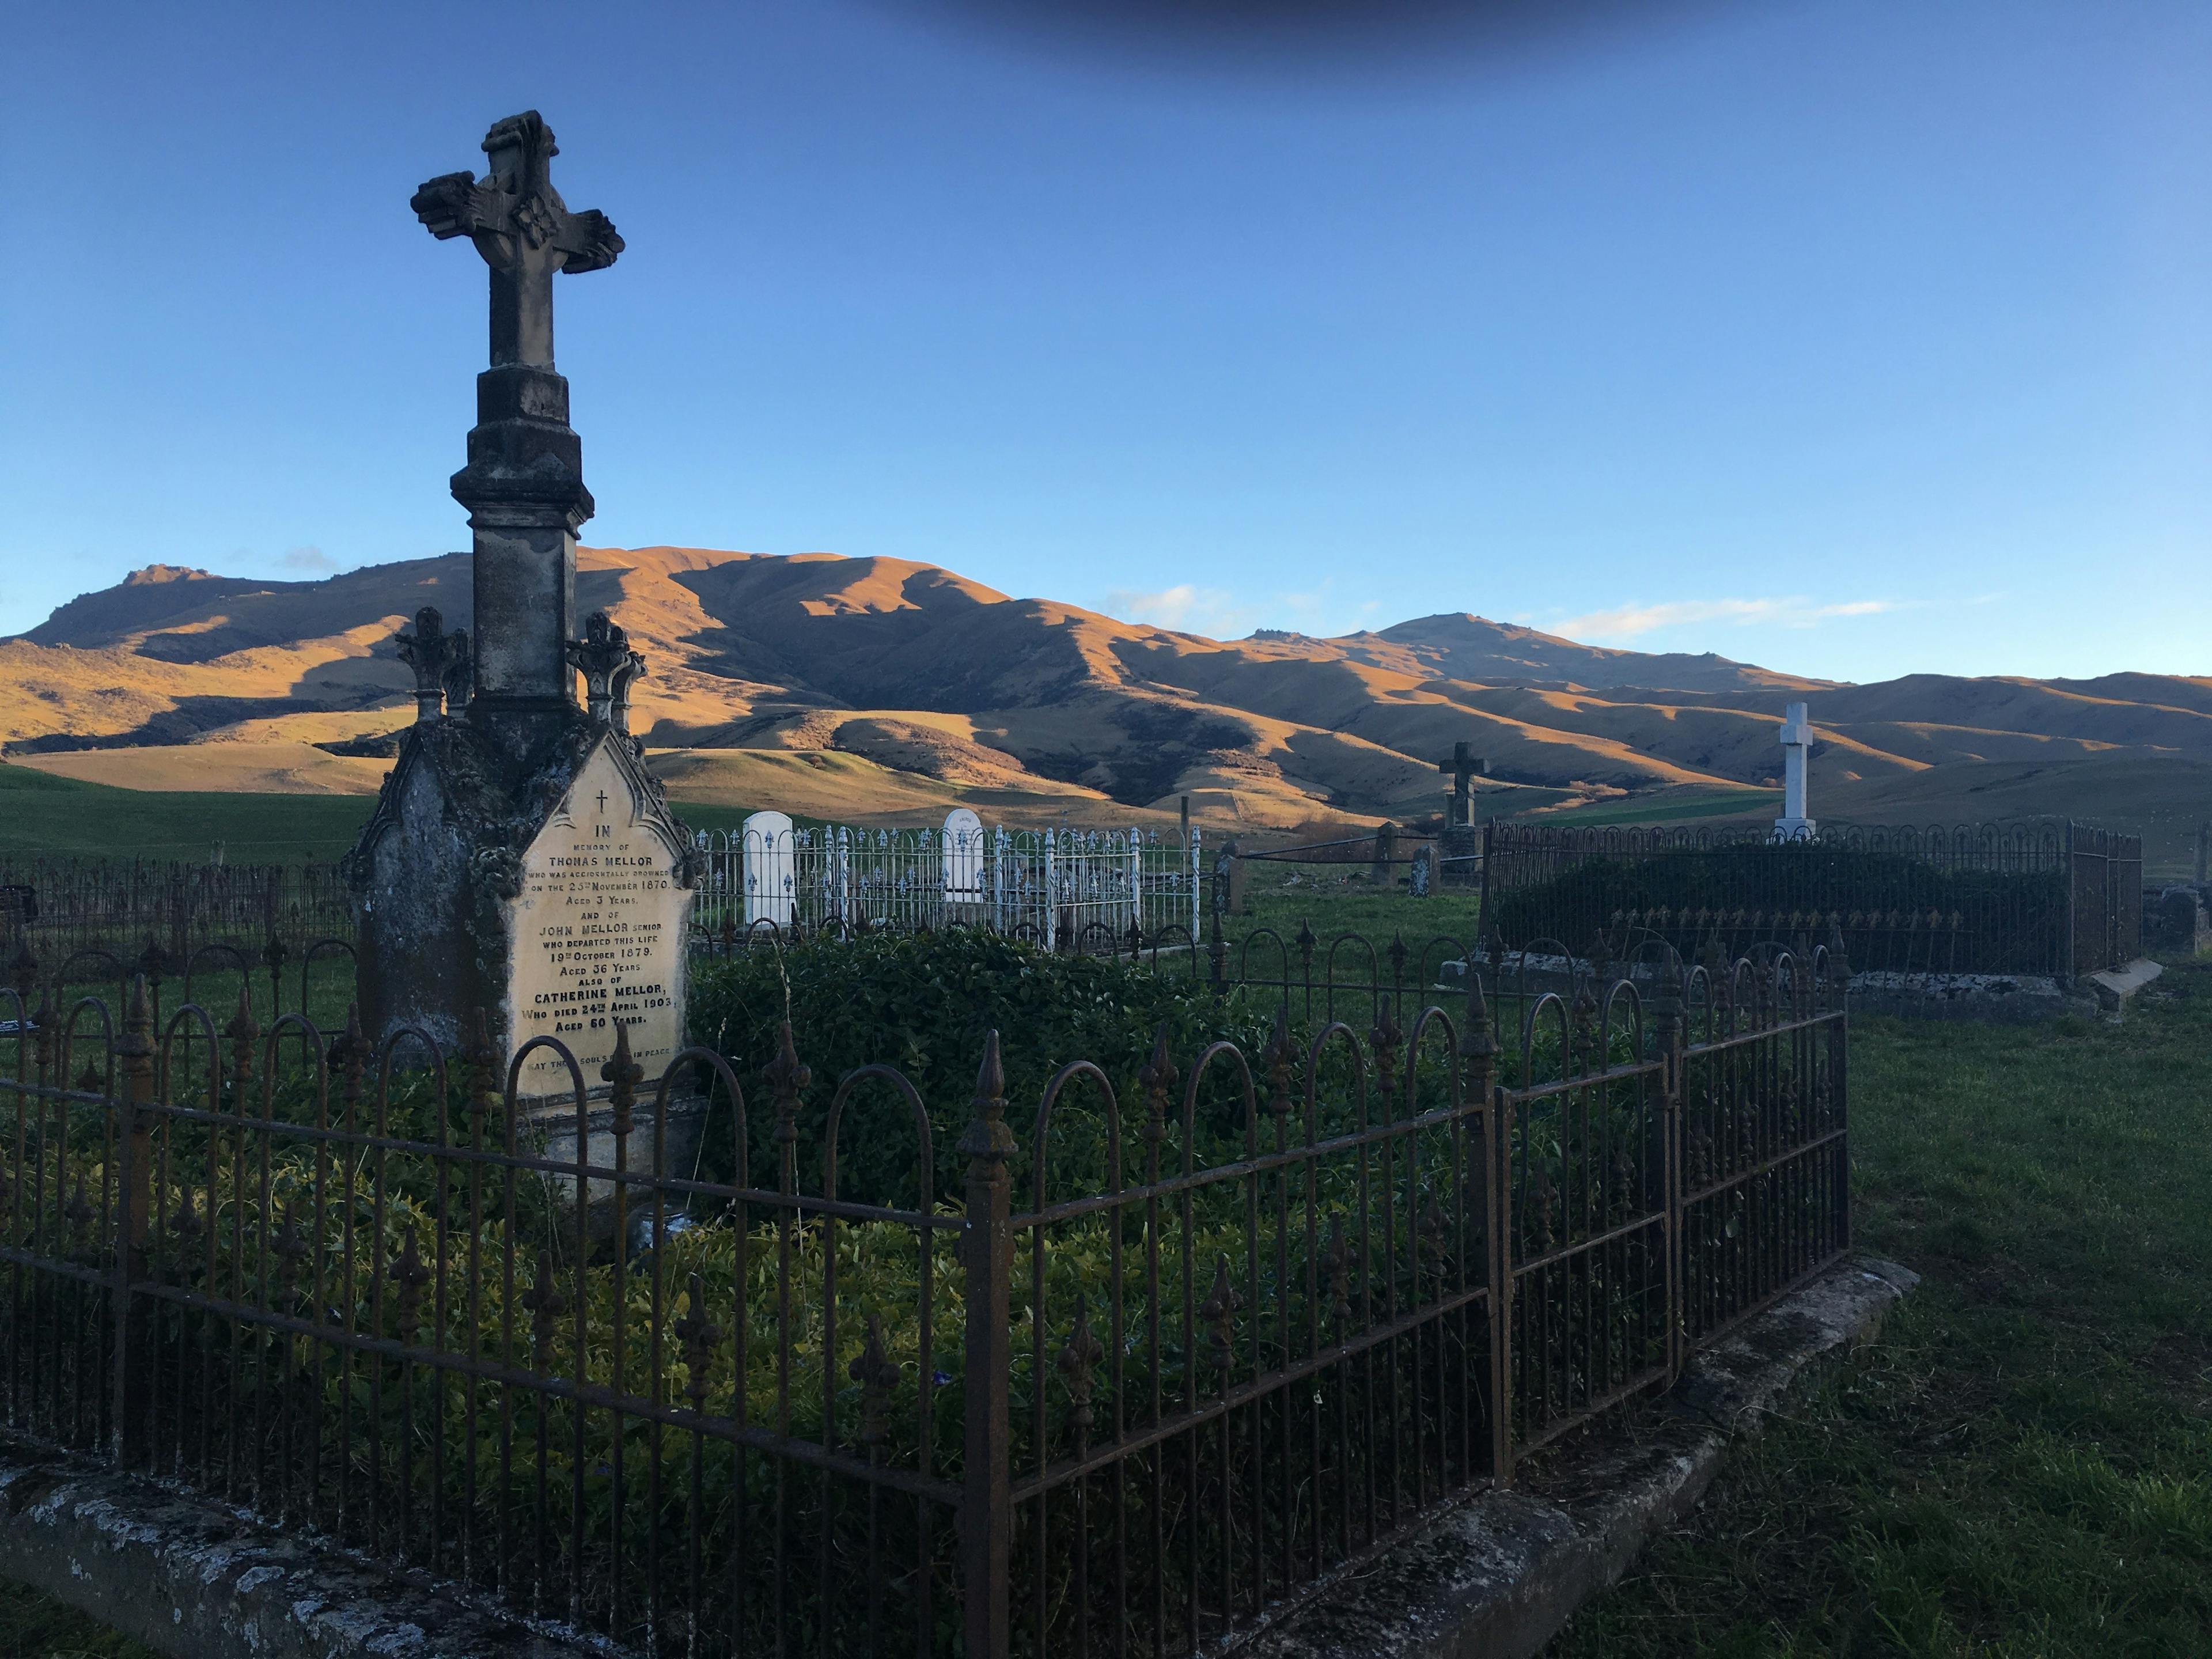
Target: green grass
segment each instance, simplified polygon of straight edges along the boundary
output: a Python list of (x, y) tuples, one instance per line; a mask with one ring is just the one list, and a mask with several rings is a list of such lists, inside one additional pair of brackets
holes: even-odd
[(2200, 1656), (2212, 1653), (2212, 963), (2173, 967), (2121, 1026), (2079, 1021), (2026, 1030), (1865, 1019), (1852, 1028), (1855, 1175), (1860, 1244), (1926, 1275), (1875, 1341), (1820, 1376), (1758, 1440), (1741, 1446), (1691, 1523), (1662, 1540), (1626, 1583), (1588, 1608), (1548, 1650), (1551, 1659), (1702, 1655), (1753, 1659), (1834, 1656)]
[(136, 791), (58, 777), (19, 766), (0, 764), (0, 854), (46, 854), (205, 861), (219, 844), (231, 863), (290, 863), (334, 859), (349, 848), (375, 803), (370, 796)]
[(102, 1626), (86, 1615), (25, 1586), (0, 1582), (0, 1659), (153, 1659), (152, 1650)]
[(1735, 816), (1781, 810), (1783, 792), (1738, 789), (1716, 792), (1690, 792), (1641, 796), (1517, 818), (1520, 823), (1554, 823), (1566, 828), (1620, 823), (1656, 824), (1686, 820)]
[[(137, 791), (55, 776), (25, 767), (0, 763), (0, 854), (34, 854), (205, 861), (220, 845), (228, 862), (261, 864), (331, 861), (349, 849), (375, 804), (374, 796)], [(693, 829), (734, 829), (750, 809), (677, 802), (674, 810)]]
[(1356, 930), (1383, 945), (1401, 932), (1410, 948), (1441, 934), (1465, 940), (1474, 939), (1480, 913), (1479, 888), (1449, 884), (1431, 898), (1413, 900), (1403, 886), (1377, 887), (1368, 883), (1365, 864), (1297, 864), (1256, 860), (1247, 864), (1247, 904), (1244, 915), (1224, 916), (1224, 930), (1232, 944), (1263, 928), (1273, 928), (1289, 941), (1304, 923), (1322, 938)]

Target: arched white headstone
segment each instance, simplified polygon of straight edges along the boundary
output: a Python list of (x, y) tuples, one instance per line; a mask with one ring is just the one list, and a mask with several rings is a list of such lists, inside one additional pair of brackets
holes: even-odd
[(947, 815), (943, 828), (942, 874), (945, 901), (952, 903), (981, 903), (985, 896), (985, 835), (977, 814), (967, 807), (957, 807)]
[(768, 810), (747, 816), (741, 825), (741, 865), (747, 926), (763, 921), (787, 929), (794, 919), (795, 863), (793, 820), (787, 814)]

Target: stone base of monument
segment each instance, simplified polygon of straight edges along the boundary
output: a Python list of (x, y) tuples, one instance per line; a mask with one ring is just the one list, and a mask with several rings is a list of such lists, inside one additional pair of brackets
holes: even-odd
[(1477, 826), (1449, 826), (1441, 832), (1438, 843), (1439, 876), (1443, 882), (1453, 884), (1473, 884), (1480, 880), (1480, 858), (1482, 851), (1482, 831)]
[[(695, 1179), (709, 1107), (708, 1096), (696, 1093), (672, 1096), (666, 1105), (665, 1127), (649, 1087), (634, 1108), (622, 1163), (632, 1172), (681, 1180)], [(618, 1163), (616, 1128), (611, 1102), (603, 1097), (588, 1100), (581, 1119), (573, 1101), (524, 1111), (517, 1122), (517, 1142), (525, 1155), (554, 1163), (574, 1164), (580, 1139), (588, 1170), (613, 1170)], [(617, 1229), (615, 1179), (587, 1175), (585, 1181), (586, 1237), (594, 1246), (611, 1243)], [(573, 1216), (578, 1193), (574, 1175), (543, 1171), (544, 1182), (560, 1213)], [(639, 1217), (652, 1214), (654, 1188), (649, 1183), (632, 1182), (625, 1205), (633, 1232)], [(668, 1215), (690, 1213), (690, 1206), (682, 1194), (669, 1194), (664, 1200)]]

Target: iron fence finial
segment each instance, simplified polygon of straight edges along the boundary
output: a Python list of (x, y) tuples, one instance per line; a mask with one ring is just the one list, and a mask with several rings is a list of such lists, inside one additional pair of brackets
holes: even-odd
[(872, 1311), (866, 1316), (866, 1342), (848, 1368), (848, 1375), (861, 1389), (861, 1419), (858, 1438), (862, 1446), (876, 1448), (889, 1438), (890, 1395), (900, 1375), (899, 1367), (888, 1358), (884, 1347), (880, 1316)]
[(1146, 1096), (1146, 1115), (1142, 1133), (1144, 1139), (1156, 1146), (1165, 1139), (1168, 1102), (1180, 1076), (1171, 1057), (1168, 1022), (1163, 1019), (1157, 1027), (1155, 1041), (1150, 1057), (1139, 1069), (1139, 1077)]
[(617, 1137), (627, 1137), (632, 1129), (636, 1085), (644, 1079), (643, 1068), (633, 1061), (628, 1035), (628, 1024), (617, 1020), (613, 1053), (600, 1069), (601, 1079), (611, 1085), (610, 1100), (613, 1118), (612, 1129)]
[(794, 1147), (799, 1136), (796, 1121), (800, 1095), (811, 1083), (812, 1071), (797, 1056), (792, 1021), (787, 1017), (780, 1023), (778, 1051), (775, 1059), (763, 1072), (774, 1097), (776, 1122), (775, 1139), (786, 1149)]
[(1287, 1116), (1292, 1109), (1290, 1083), (1295, 1046), (1290, 1031), (1286, 1001), (1278, 1006), (1276, 1020), (1265, 1057), (1269, 1085), (1262, 1109), (1279, 1119)]
[(1068, 1340), (1054, 1360), (1071, 1401), (1070, 1426), (1073, 1430), (1078, 1457), (1087, 1455), (1095, 1414), (1092, 1403), (1096, 1383), (1095, 1370), (1106, 1352), (1090, 1327), (1087, 1297), (1079, 1296), (1076, 1318)]
[(975, 1165), (988, 1167), (1006, 1164), (1017, 1148), (1016, 1138), (1005, 1121), (1005, 1082), (999, 1031), (994, 1028), (987, 1032), (983, 1058), (980, 1066), (971, 1121), (955, 1148)]

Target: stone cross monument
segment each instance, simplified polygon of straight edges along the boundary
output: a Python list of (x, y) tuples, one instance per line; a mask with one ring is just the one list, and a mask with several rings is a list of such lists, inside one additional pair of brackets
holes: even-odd
[(1462, 881), (1472, 878), (1473, 866), (1467, 862), (1480, 852), (1480, 836), (1474, 823), (1474, 777), (1487, 775), (1487, 760), (1472, 755), (1470, 743), (1456, 741), (1451, 758), (1438, 763), (1438, 771), (1454, 777), (1453, 793), (1447, 798), (1444, 830), (1438, 841), (1442, 859), (1454, 861), (1446, 872)]
[(1807, 753), (1814, 737), (1808, 716), (1807, 702), (1788, 704), (1779, 738), (1785, 751), (1785, 814), (1775, 821), (1774, 834), (1776, 840), (1809, 840), (1816, 832), (1816, 823), (1807, 815)]
[(1487, 761), (1471, 755), (1471, 745), (1466, 741), (1456, 742), (1451, 759), (1438, 763), (1437, 771), (1454, 777), (1454, 788), (1447, 802), (1446, 829), (1462, 829), (1473, 827), (1474, 795), (1473, 779), (1487, 774)]
[[(624, 246), (604, 214), (568, 210), (550, 179), (554, 135), (533, 111), (495, 123), (483, 142), (488, 173), (452, 173), (423, 184), (410, 205), (435, 238), (468, 237), (489, 268), (489, 367), (477, 377), (477, 419), (451, 489), (473, 529), (472, 633), (425, 608), (395, 643), (416, 672), (417, 716), (347, 866), (357, 907), (364, 1024), (374, 1036), (411, 1024), (447, 1046), (467, 1041), (481, 1009), (501, 1066), (534, 1036), (556, 1036), (573, 1052), (592, 1097), (610, 1093), (620, 1033), (647, 1097), (683, 1040), (688, 923), (696, 855), (628, 729), (629, 690), (645, 660), (607, 615), (574, 617), (574, 535), (594, 511), (553, 349), (553, 277), (609, 267)], [(575, 1123), (572, 1077), (554, 1051), (540, 1048), (524, 1060), (518, 1095), (550, 1126)]]

